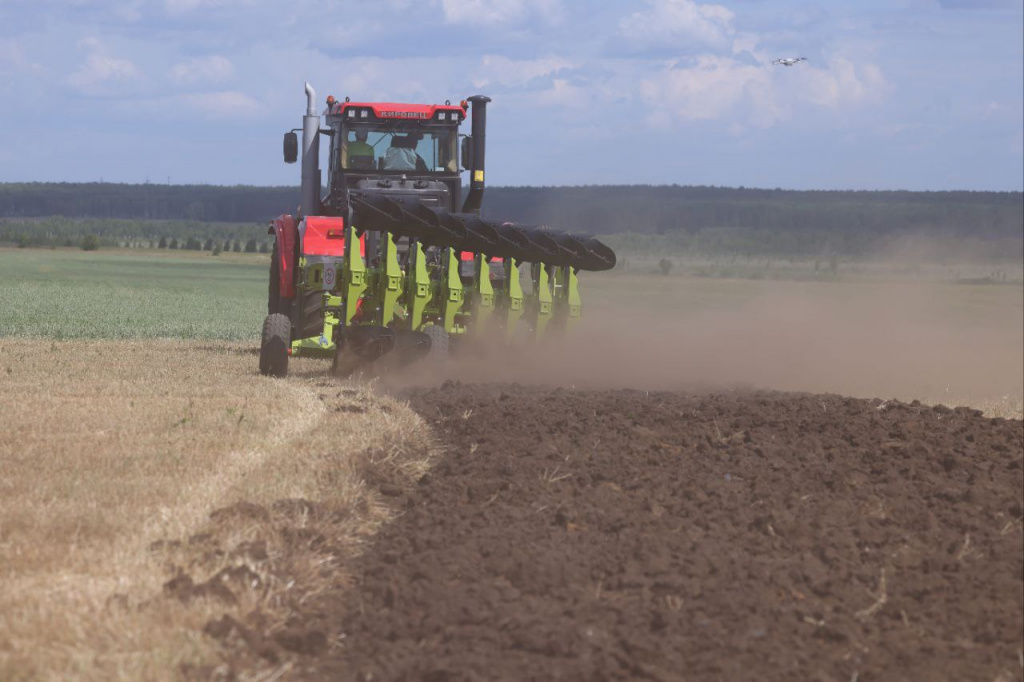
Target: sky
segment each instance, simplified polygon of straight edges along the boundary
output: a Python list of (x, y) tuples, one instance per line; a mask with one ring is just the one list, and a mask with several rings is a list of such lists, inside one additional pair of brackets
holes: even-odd
[[(0, 182), (43, 181), (250, 185), (297, 185), (300, 169), (281, 160), (281, 135), (301, 125), (307, 79), (319, 98), (436, 103), (480, 93), (494, 99), (488, 111), (487, 172), (490, 185), (679, 184), (801, 189), (1020, 190), (1024, 187), (1024, 14), (1021, 0), (739, 0), (712, 2), (689, 0), (286, 0), (0, 0)], [(773, 58), (803, 56), (807, 61), (789, 68), (771, 64)]]

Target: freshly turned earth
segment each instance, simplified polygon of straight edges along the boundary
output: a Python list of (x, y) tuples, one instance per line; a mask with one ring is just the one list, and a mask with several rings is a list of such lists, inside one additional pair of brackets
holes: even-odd
[(412, 490), (387, 492), (403, 510), (357, 561), (357, 582), (335, 609), (322, 602), (342, 643), (299, 669), (312, 678), (389, 680), (563, 679), (568, 680), (1020, 680), (1024, 614), (1022, 423), (983, 417), (978, 411), (817, 395), (771, 393), (681, 394), (621, 390), (601, 392), (452, 384), (411, 394), (411, 402), (448, 445), (448, 455)]

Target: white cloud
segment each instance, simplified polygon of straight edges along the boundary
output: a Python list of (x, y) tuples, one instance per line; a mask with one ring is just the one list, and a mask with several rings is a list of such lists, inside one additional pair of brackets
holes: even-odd
[(143, 16), (143, 4), (142, 0), (131, 0), (126, 2), (122, 2), (111, 8), (112, 14), (121, 21), (128, 23), (134, 23), (140, 21)]
[(540, 106), (554, 106), (571, 109), (581, 109), (590, 105), (595, 95), (591, 88), (575, 85), (564, 79), (553, 79), (551, 88), (537, 94), (531, 101)]
[(309, 45), (296, 45), (287, 42), (266, 46), (245, 57), (245, 69), (237, 59), (240, 85), (231, 88), (252, 93), (268, 106), (287, 115), (301, 114), (305, 104), (302, 82), (309, 81), (316, 89), (319, 106), (329, 94), (339, 100), (349, 96), (354, 101), (442, 103), (447, 99), (455, 102), (475, 93), (471, 77), (476, 64), (462, 56), (405, 56), (389, 57), (344, 55), (332, 56)]
[(88, 36), (78, 41), (77, 48), (84, 51), (101, 51), (105, 49), (101, 41), (94, 36)]
[(68, 77), (69, 84), (83, 91), (91, 89), (106, 82), (133, 79), (140, 75), (139, 68), (131, 61), (96, 52), (87, 55), (83, 64)]
[(485, 55), (481, 60), (472, 81), (474, 87), (479, 88), (500, 86), (509, 87), (524, 87), (536, 78), (550, 76), (564, 70), (578, 68), (580, 63), (558, 56), (550, 56), (529, 60), (518, 60), (496, 55)]
[(0, 39), (0, 75), (7, 75), (27, 71), (38, 71), (41, 66), (29, 60), (24, 51), (18, 44), (13, 41)]
[(802, 29), (806, 29), (827, 19), (829, 15), (827, 11), (817, 2), (808, 2), (796, 8), (790, 15), (790, 21), (793, 26)]
[[(0, 39), (0, 93), (11, 93), (20, 91), (19, 77), (27, 76), (36, 79), (45, 76), (45, 70), (41, 65), (31, 61), (18, 43), (10, 40)], [(24, 97), (24, 91), (20, 94)]]
[(492, 25), (523, 21), (531, 16), (550, 21), (558, 19), (562, 14), (563, 9), (561, 0), (440, 0), (446, 22), (456, 24), (469, 24)]
[(361, 21), (350, 19), (339, 23), (319, 27), (321, 40), (323, 45), (343, 45), (347, 46), (360, 45), (368, 45), (381, 38), (384, 34), (382, 25), (375, 21)]
[(706, 120), (720, 118), (730, 113), (746, 96), (748, 92), (762, 92), (765, 81), (770, 80), (770, 72), (763, 67), (742, 64), (731, 58), (707, 55), (697, 58), (695, 64), (687, 68), (667, 68), (641, 81), (638, 87), (638, 93), (650, 112), (651, 121), (657, 125), (665, 125), (677, 120), (689, 121)]
[(756, 55), (756, 51), (762, 40), (760, 36), (756, 34), (747, 32), (737, 32), (733, 37), (732, 51), (737, 54), (744, 52), (748, 52)]
[(235, 91), (222, 91), (211, 93), (191, 93), (177, 96), (173, 99), (185, 106), (205, 114), (215, 117), (248, 117), (257, 115), (263, 110), (263, 106), (250, 95)]
[(978, 10), (1019, 8), (1019, 4), (1017, 0), (938, 0), (937, 4), (944, 9)]
[(889, 88), (879, 66), (869, 63), (856, 63), (844, 57), (840, 56), (834, 58), (822, 68), (809, 67), (800, 84), (799, 91), (803, 100), (823, 107), (835, 109), (841, 106), (854, 105), (878, 99)]
[(193, 10), (201, 4), (203, 0), (165, 0), (165, 6), (169, 13), (179, 13)]
[(230, 78), (234, 73), (234, 67), (231, 61), (225, 57), (218, 55), (214, 55), (206, 57), (196, 58), (175, 65), (171, 68), (169, 73), (172, 79), (179, 83), (192, 83), (205, 81), (214, 82)]
[(140, 69), (130, 60), (110, 55), (103, 44), (94, 37), (87, 37), (78, 43), (79, 50), (86, 53), (84, 59), (79, 65), (67, 78), (68, 85), (84, 94), (100, 94), (116, 87), (120, 84), (136, 80), (142, 75)]
[(194, 11), (198, 9), (217, 9), (234, 5), (240, 5), (244, 6), (253, 4), (252, 0), (164, 0), (164, 5), (168, 13), (173, 15), (178, 14), (182, 14)]
[(880, 69), (874, 63), (857, 64), (844, 57), (836, 57), (823, 67), (801, 66), (802, 71), (783, 70), (767, 65), (750, 65), (729, 57), (702, 55), (685, 67), (673, 62), (639, 82), (636, 93), (649, 112), (648, 119), (655, 127), (663, 128), (686, 122), (720, 120), (724, 125), (768, 127), (793, 118), (800, 109), (811, 108), (834, 110), (876, 101), (887, 91), (888, 85)]
[(206, 93), (185, 93), (151, 98), (135, 101), (125, 105), (131, 107), (134, 112), (142, 111), (156, 116), (173, 118), (177, 120), (195, 118), (197, 114), (202, 118), (215, 119), (242, 119), (259, 117), (267, 112), (267, 106), (249, 94), (237, 91), (219, 91)]
[(1024, 155), (1024, 130), (1018, 130), (1011, 138), (1008, 144), (1008, 149), (1011, 154), (1019, 156)]
[(669, 48), (688, 53), (700, 48), (726, 49), (730, 47), (735, 30), (733, 26), (734, 13), (722, 5), (699, 3), (692, 0), (646, 0), (649, 9), (631, 14), (620, 21), (619, 30), (622, 37), (632, 46), (643, 49), (658, 48)]

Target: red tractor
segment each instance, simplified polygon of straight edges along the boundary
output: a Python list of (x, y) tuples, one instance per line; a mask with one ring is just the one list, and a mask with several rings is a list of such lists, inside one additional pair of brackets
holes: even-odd
[[(335, 372), (347, 374), (360, 364), (388, 356), (401, 363), (427, 355), (443, 357), (460, 339), (481, 334), (542, 335), (548, 327), (565, 327), (581, 315), (577, 276), (580, 270), (606, 270), (615, 266), (615, 253), (595, 238), (480, 218), (485, 182), (485, 138), (487, 97), (475, 96), (458, 104), (433, 105), (339, 101), (328, 96), (322, 123), (316, 109), (314, 89), (306, 84), (307, 110), (303, 118), (301, 203), (298, 216), (283, 215), (272, 221), (269, 232), (275, 236), (270, 273), (268, 312), (261, 339), (260, 370), (266, 375), (285, 376), (291, 355), (309, 355), (333, 358)], [(284, 135), (284, 158), (290, 164), (299, 159), (299, 138), (294, 130)], [(328, 139), (329, 159), (326, 193), (321, 190), (320, 143)], [(471, 112), (472, 135), (460, 137), (459, 127)], [(469, 171), (469, 189), (464, 194), (461, 172)]]

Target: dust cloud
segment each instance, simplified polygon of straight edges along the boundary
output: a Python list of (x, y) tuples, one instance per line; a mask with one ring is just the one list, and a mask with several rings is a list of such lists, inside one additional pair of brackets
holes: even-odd
[(681, 292), (661, 309), (652, 303), (650, 295), (638, 290), (633, 301), (590, 300), (581, 321), (565, 338), (551, 343), (511, 346), (496, 342), (465, 349), (442, 372), (421, 370), (405, 376), (401, 383), (433, 384), (443, 380), (514, 382), (584, 388), (632, 388), (650, 390), (713, 390), (727, 388), (775, 389), (964, 404), (1024, 393), (1024, 292), (1019, 285), (973, 287), (953, 284), (763, 282), (755, 294), (741, 303), (704, 307), (687, 300), (685, 280), (677, 282)]

